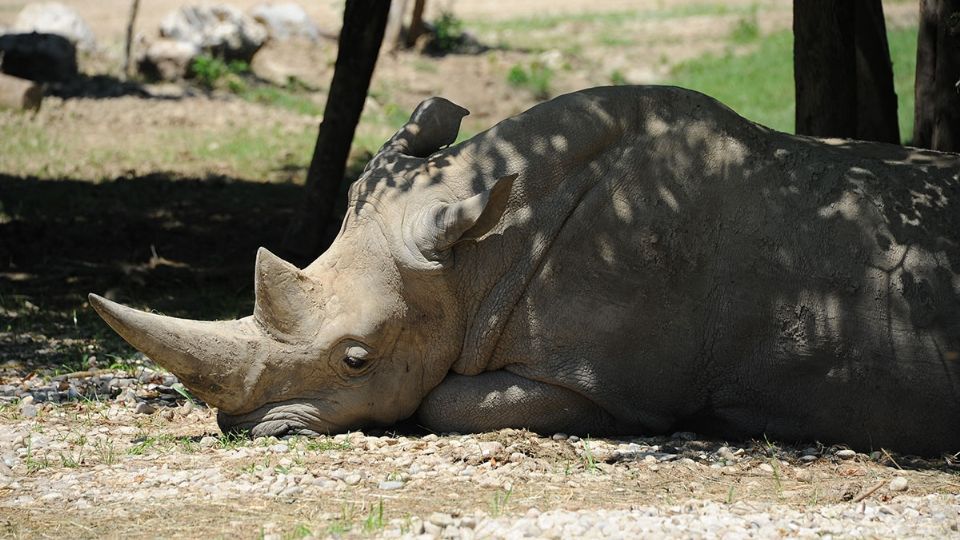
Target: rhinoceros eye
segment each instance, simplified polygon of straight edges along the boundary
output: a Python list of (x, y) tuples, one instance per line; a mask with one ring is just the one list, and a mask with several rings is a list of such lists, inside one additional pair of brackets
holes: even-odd
[(343, 360), (344, 364), (346, 364), (350, 369), (358, 370), (362, 368), (366, 365), (367, 361), (366, 359), (352, 356), (346, 356)]
[(345, 365), (352, 370), (360, 370), (368, 364), (370, 359), (366, 348), (364, 347), (354, 345), (346, 348), (344, 352), (343, 363)]

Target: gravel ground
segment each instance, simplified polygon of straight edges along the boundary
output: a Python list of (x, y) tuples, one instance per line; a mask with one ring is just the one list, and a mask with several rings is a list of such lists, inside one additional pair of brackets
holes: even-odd
[(217, 431), (214, 411), (185, 398), (174, 376), (151, 370), (147, 361), (123, 371), (88, 371), (62, 375), (0, 376), (0, 532), (12, 538), (68, 534), (72, 537), (218, 537), (230, 533), (241, 537), (290, 538), (354, 536), (448, 538), (584, 538), (681, 537), (685, 538), (850, 537), (960, 537), (960, 483), (951, 457), (930, 461), (879, 452), (866, 456), (841, 447), (792, 447), (765, 442), (729, 443), (686, 433), (654, 438), (586, 439), (558, 434), (546, 438), (519, 429), (470, 435), (405, 432), (360, 432), (310, 439), (302, 437), (249, 439), (224, 436)]

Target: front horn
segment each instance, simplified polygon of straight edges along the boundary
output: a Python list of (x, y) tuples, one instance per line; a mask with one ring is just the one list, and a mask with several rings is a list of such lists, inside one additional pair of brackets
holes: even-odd
[(263, 341), (263, 335), (250, 317), (235, 321), (197, 321), (164, 316), (132, 309), (94, 294), (89, 294), (89, 302), (101, 317), (126, 341), (154, 361), (174, 374), (193, 392), (207, 403), (227, 412), (242, 412), (247, 378), (257, 378), (257, 374), (250, 371), (262, 369), (261, 363), (255, 361), (256, 341)]

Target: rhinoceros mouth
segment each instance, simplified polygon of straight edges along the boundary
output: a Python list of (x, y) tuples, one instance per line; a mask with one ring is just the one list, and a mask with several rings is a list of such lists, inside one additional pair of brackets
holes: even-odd
[(299, 399), (266, 404), (246, 414), (234, 415), (219, 411), (217, 417), (218, 424), (223, 433), (246, 434), (252, 438), (273, 436), (280, 437), (287, 435), (304, 435), (313, 436), (336, 433), (344, 430), (341, 426), (324, 418), (320, 411), (328, 408), (328, 404), (319, 400)]

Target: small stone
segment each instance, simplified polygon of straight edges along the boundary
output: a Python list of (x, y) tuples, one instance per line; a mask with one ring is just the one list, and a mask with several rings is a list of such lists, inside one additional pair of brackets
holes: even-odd
[(423, 528), (424, 534), (429, 535), (430, 538), (435, 538), (439, 536), (442, 532), (443, 528), (429, 521), (423, 522)]
[(203, 436), (199, 442), (200, 448), (211, 448), (217, 445), (218, 440), (214, 437), (210, 436)]
[(36, 406), (30, 403), (27, 403), (20, 406), (20, 415), (25, 418), (36, 418), (38, 410)]
[(717, 450), (717, 455), (721, 458), (727, 461), (736, 461), (737, 457), (729, 447), (723, 446)]
[(442, 528), (453, 524), (453, 518), (448, 514), (440, 512), (434, 512), (427, 518), (427, 522), (432, 523)]
[(555, 433), (552, 437), (553, 440), (560, 441), (566, 440), (568, 439), (568, 435), (563, 433)]
[(136, 407), (135, 412), (137, 414), (149, 415), (154, 413), (156, 409), (148, 403), (144, 402), (139, 402)]
[(848, 449), (844, 449), (836, 452), (835, 455), (840, 458), (845, 460), (854, 458), (856, 455), (856, 451)]
[(359, 484), (362, 479), (361, 475), (353, 473), (348, 475), (344, 478), (344, 482), (348, 485), (354, 485)]
[(767, 473), (773, 473), (774, 469), (772, 465), (768, 463), (762, 463), (757, 467), (758, 469)]
[(479, 442), (480, 453), (483, 458), (489, 458), (493, 457), (502, 453), (504, 449), (503, 445), (500, 442), (494, 441)]
[(179, 414), (184, 417), (190, 414), (194, 407), (192, 400), (186, 400), (183, 405), (179, 409)]
[(164, 419), (168, 421), (172, 421), (173, 420), (175, 415), (173, 410), (170, 408), (165, 408), (162, 412), (161, 410), (160, 416)]
[(34, 397), (31, 395), (26, 395), (20, 400), (21, 405), (29, 405), (34, 403)]
[(796, 469), (795, 476), (796, 480), (801, 482), (808, 483), (812, 482), (814, 477), (813, 472), (807, 469)]
[(280, 492), (280, 496), (285, 497), (291, 497), (299, 494), (303, 491), (301, 487), (295, 485), (286, 488)]
[(394, 490), (401, 489), (404, 485), (404, 483), (400, 481), (383, 481), (378, 484), (379, 489), (384, 490)]
[(906, 491), (908, 488), (908, 480), (904, 477), (896, 477), (891, 480), (888, 486), (890, 491), (899, 492)]

